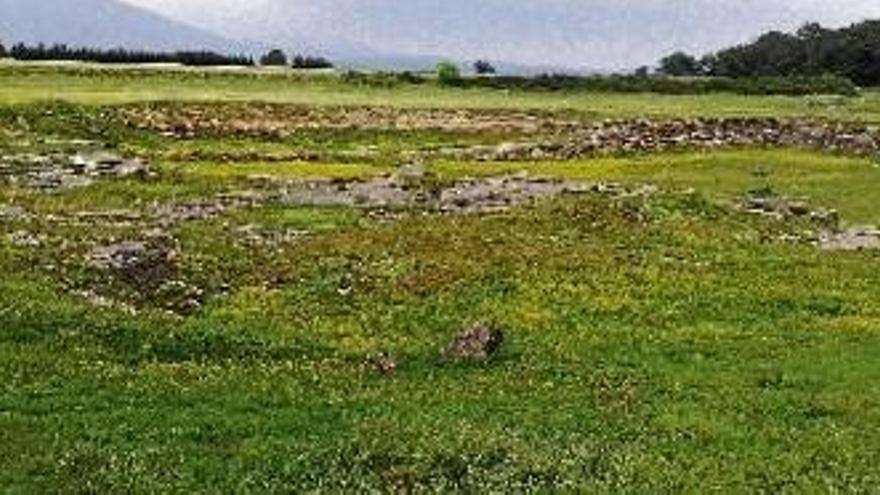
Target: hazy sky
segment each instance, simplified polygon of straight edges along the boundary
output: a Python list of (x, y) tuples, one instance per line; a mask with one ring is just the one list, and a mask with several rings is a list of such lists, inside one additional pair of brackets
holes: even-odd
[(481, 57), (533, 64), (547, 64), (602, 68), (620, 68), (652, 63), (661, 55), (677, 48), (701, 53), (750, 38), (769, 28), (791, 29), (810, 19), (837, 26), (870, 17), (880, 18), (880, 0), (436, 0), (124, 0), (226, 35), (294, 48), (298, 47), (329, 52), (373, 51), (415, 55), (442, 55), (465, 59)]

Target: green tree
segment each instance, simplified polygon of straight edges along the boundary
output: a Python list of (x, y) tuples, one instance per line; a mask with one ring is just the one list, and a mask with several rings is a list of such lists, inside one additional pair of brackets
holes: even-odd
[(477, 60), (473, 65), (474, 70), (476, 74), (481, 75), (491, 75), (496, 74), (496, 70), (494, 66), (490, 62), (486, 60)]
[(702, 67), (700, 63), (695, 57), (684, 52), (679, 51), (663, 58), (660, 62), (660, 72), (667, 75), (674, 76), (693, 76), (702, 74)]
[(461, 74), (457, 65), (449, 61), (444, 61), (437, 64), (436, 71), (437, 79), (441, 85), (458, 85), (461, 81)]
[(8, 56), (8, 53), (5, 47), (2, 42), (1, 40), (0, 42), (0, 59), (5, 58)]
[(287, 66), (287, 56), (282, 50), (278, 49), (273, 49), (261, 57), (260, 64), (264, 66)]

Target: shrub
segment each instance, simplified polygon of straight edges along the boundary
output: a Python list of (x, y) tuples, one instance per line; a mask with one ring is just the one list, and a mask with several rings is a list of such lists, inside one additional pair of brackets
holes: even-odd
[(438, 82), (442, 85), (452, 86), (461, 84), (462, 80), (459, 68), (453, 63), (449, 61), (445, 61), (437, 64), (436, 73)]

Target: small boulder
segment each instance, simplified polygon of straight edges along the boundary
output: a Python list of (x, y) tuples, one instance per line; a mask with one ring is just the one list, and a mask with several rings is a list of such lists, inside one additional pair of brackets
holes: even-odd
[(466, 328), (453, 339), (443, 352), (443, 357), (448, 360), (457, 361), (485, 361), (491, 358), (497, 353), (504, 341), (504, 331), (494, 326), (483, 323), (479, 323)]

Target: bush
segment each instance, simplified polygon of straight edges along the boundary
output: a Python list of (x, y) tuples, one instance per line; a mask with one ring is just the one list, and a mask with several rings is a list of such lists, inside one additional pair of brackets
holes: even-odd
[(436, 73), (438, 82), (442, 85), (450, 86), (461, 85), (462, 80), (459, 68), (454, 63), (447, 61), (437, 64)]
[(260, 59), (260, 65), (265, 66), (287, 66), (287, 56), (282, 50), (278, 49), (274, 49), (263, 55)]
[(8, 56), (7, 51), (4, 45), (0, 41), (0, 59), (5, 58)]

